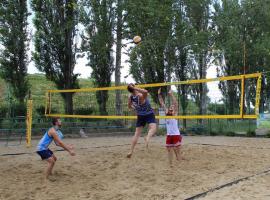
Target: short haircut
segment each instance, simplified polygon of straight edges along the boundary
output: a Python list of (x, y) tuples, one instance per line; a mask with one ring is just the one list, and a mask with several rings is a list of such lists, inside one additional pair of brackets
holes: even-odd
[(132, 85), (128, 85), (127, 90), (131, 93), (135, 92), (134, 91), (134, 89), (130, 87)]
[(59, 117), (55, 117), (53, 118), (52, 119), (52, 124), (55, 125), (56, 125), (56, 121), (57, 123), (60, 118)]

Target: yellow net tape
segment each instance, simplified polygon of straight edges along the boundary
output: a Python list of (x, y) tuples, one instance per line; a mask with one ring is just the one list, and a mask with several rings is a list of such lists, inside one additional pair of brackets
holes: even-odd
[[(206, 79), (181, 81), (177, 82), (161, 83), (143, 84), (137, 85), (137, 87), (146, 88), (150, 93), (149, 97), (158, 119), (170, 118), (185, 119), (256, 119), (258, 115), (261, 85), (261, 73), (250, 74)], [(49, 117), (58, 116), (56, 117), (101, 119), (136, 119), (136, 114), (127, 109), (127, 103), (129, 94), (127, 91), (127, 85), (99, 88), (88, 88), (64, 90), (46, 90), (46, 96), (45, 115)], [(177, 97), (180, 109), (180, 112), (178, 116), (159, 116), (158, 113), (159, 105), (156, 99), (157, 93), (157, 89), (161, 87), (167, 92), (169, 87), (173, 90), (175, 96)], [(68, 93), (72, 93), (73, 97), (73, 102), (74, 114), (66, 114), (65, 109), (66, 103), (63, 97)], [(206, 108), (204, 108), (203, 113), (200, 109), (200, 101), (198, 89), (201, 85), (206, 88), (207, 94), (205, 94), (206, 98)], [(116, 115), (117, 96), (115, 91), (120, 91), (121, 105), (121, 114)], [(182, 112), (184, 107), (183, 106), (182, 97), (183, 95), (182, 88), (185, 84), (187, 95), (185, 96), (187, 104), (185, 113)], [(223, 88), (221, 93), (219, 88)], [(105, 112), (101, 112), (102, 108)]]

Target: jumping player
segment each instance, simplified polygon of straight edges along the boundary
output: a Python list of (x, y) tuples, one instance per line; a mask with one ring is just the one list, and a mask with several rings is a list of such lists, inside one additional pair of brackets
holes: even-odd
[(134, 135), (132, 139), (131, 150), (127, 155), (128, 159), (132, 156), (135, 146), (141, 134), (143, 128), (146, 124), (147, 123), (149, 124), (149, 128), (147, 136), (145, 137), (146, 147), (148, 148), (149, 141), (152, 136), (156, 133), (156, 122), (154, 113), (152, 108), (151, 107), (149, 100), (147, 97), (148, 95), (148, 91), (144, 89), (138, 88), (133, 84), (129, 84), (127, 88), (128, 90), (131, 94), (128, 100), (128, 107), (136, 111), (137, 115), (136, 130)]

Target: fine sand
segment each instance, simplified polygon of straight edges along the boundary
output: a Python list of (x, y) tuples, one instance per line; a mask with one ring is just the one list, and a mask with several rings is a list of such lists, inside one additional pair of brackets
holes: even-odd
[[(270, 199), (270, 172), (266, 172), (270, 167), (270, 139), (254, 138), (222, 137), (184, 137), (182, 149), (185, 160), (176, 163), (174, 156), (174, 167), (170, 168), (167, 161), (167, 153), (164, 145), (165, 137), (153, 137), (148, 151), (145, 147), (141, 137), (132, 159), (125, 158), (130, 146), (131, 137), (121, 137), (100, 137), (80, 139), (65, 139), (66, 143), (74, 143), (76, 150), (76, 156), (72, 157), (66, 152), (56, 150), (55, 154), (58, 159), (53, 172), (53, 177), (48, 181), (43, 181), (44, 170), (47, 165), (35, 152), (35, 147), (38, 141), (33, 141), (33, 147), (28, 149), (23, 145), (6, 147), (0, 142), (0, 200), (7, 200), (84, 200), (88, 199), (99, 200), (114, 200), (118, 199), (129, 200), (158, 200), (185, 199), (212, 189), (214, 190), (198, 198), (204, 200), (209, 199), (213, 200), (220, 199), (241, 199), (246, 200), (253, 199)], [(245, 177), (250, 177), (234, 184), (228, 185), (219, 189), (214, 188)], [(4, 155), (16, 153), (26, 153), (19, 155)], [(53, 143), (50, 149), (57, 150)]]

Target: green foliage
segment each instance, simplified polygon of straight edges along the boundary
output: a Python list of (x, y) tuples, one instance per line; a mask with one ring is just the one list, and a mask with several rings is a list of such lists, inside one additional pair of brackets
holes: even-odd
[(266, 135), (267, 138), (270, 138), (270, 130), (269, 130)]
[(214, 131), (210, 131), (210, 135), (213, 136), (219, 135), (218, 134), (218, 133)]
[(74, 109), (74, 114), (79, 115), (90, 115), (94, 112), (93, 108), (77, 108), (79, 109)]
[[(265, 1), (255, 1), (251, 0), (237, 1), (230, 1), (224, 0), (222, 1), (217, 1), (214, 5), (213, 20), (215, 40), (215, 44), (217, 51), (216, 60), (216, 64), (220, 66), (218, 69), (218, 76), (229, 75), (233, 75), (247, 73), (251, 73), (259, 71), (269, 71), (270, 68), (268, 64), (270, 57), (270, 49), (269, 45), (270, 39), (270, 31), (269, 27), (270, 15), (268, 11), (270, 9), (270, 5)], [(225, 82), (219, 85), (219, 87), (227, 103), (229, 112), (232, 113), (237, 106), (236, 104), (239, 100), (239, 96), (240, 84), (231, 84)], [(254, 83), (247, 86), (246, 98), (248, 102), (247, 108), (250, 109), (250, 104), (256, 104), (252, 100), (255, 95), (255, 85)], [(265, 82), (263, 82), (263, 89), (266, 93), (269, 83), (264, 86)], [(264, 104), (264, 100), (262, 100), (260, 108), (262, 108), (262, 104)], [(267, 97), (263, 97), (263, 99), (269, 99), (269, 94)]]
[(27, 113), (26, 108), (26, 104), (22, 103), (24, 104), (18, 103), (16, 103), (12, 105), (13, 114), (14, 113), (16, 113), (16, 116), (26, 116), (26, 111)]
[(230, 132), (225, 132), (225, 135), (228, 136), (233, 136), (231, 137), (235, 136), (235, 132), (229, 131)]
[(224, 104), (209, 103), (208, 107), (209, 111), (210, 111), (215, 114), (224, 115), (226, 114), (226, 112)]
[(198, 124), (199, 125), (195, 125), (186, 129), (187, 133), (190, 133), (199, 135), (203, 135), (207, 133), (207, 128), (205, 126)]
[[(81, 21), (86, 28), (86, 33), (83, 37), (82, 51), (87, 52), (88, 64), (92, 69), (91, 79), (93, 78), (95, 86), (100, 87), (107, 87), (111, 85), (111, 76), (114, 70), (113, 59), (112, 52), (113, 52), (112, 48), (114, 40), (113, 37), (113, 32), (115, 16), (115, 13), (113, 5), (114, 1), (110, 0), (103, 0), (101, 1), (95, 0), (91, 1), (84, 1), (84, 7), (82, 7), (82, 17)], [(107, 113), (106, 108), (106, 103), (108, 100), (108, 91), (97, 91), (96, 96), (98, 101), (100, 113)]]
[[(169, 0), (163, 1), (162, 3), (158, 0), (151, 0), (147, 1), (127, 1), (125, 5), (125, 9), (127, 13), (126, 19), (128, 28), (129, 35), (126, 37), (130, 40), (132, 36), (139, 35), (142, 37), (142, 42), (134, 48), (132, 50), (130, 54), (130, 72), (137, 83), (149, 83), (166, 82), (166, 72), (169, 66), (166, 63), (164, 56), (166, 56), (167, 47), (169, 47), (168, 41), (171, 40), (172, 20), (173, 15), (172, 11), (172, 7), (173, 1)], [(153, 89), (149, 91), (154, 101), (157, 102), (157, 88), (153, 88)], [(172, 76), (168, 72), (168, 77)]]
[(8, 111), (8, 107), (5, 105), (1, 105), (0, 108), (0, 119), (3, 118), (7, 117), (6, 116)]
[(0, 3), (0, 48), (0, 74), (5, 81), (11, 86), (11, 91), (14, 96), (19, 102), (23, 103), (24, 99), (28, 92), (29, 87), (27, 77), (27, 69), (28, 59), (27, 55), (28, 47), (28, 43), (27, 18), (29, 14), (27, 10), (27, 1), (16, 1), (2, 0)]
[(246, 134), (247, 137), (256, 137), (256, 132), (254, 131), (247, 131)]
[[(30, 5), (35, 13), (33, 21), (36, 31), (34, 36), (35, 48), (35, 52), (33, 52), (33, 58), (37, 67), (40, 71), (45, 72), (48, 79), (54, 81), (58, 89), (69, 89), (78, 88), (78, 74), (73, 74), (74, 67), (76, 62), (75, 57), (76, 50), (74, 42), (74, 38), (76, 34), (75, 27), (79, 21), (76, 19), (77, 5), (77, 0), (71, 0), (66, 3), (63, 1), (50, 0), (50, 1), (33, 0)], [(65, 93), (63, 96), (65, 104), (65, 109), (67, 113), (72, 113), (73, 111), (72, 93)]]
[[(214, 4), (215, 12), (213, 17), (214, 21), (214, 25), (216, 26), (217, 30), (214, 34), (216, 39), (215, 42), (216, 47), (219, 49), (219, 53), (216, 57), (216, 64), (221, 65), (217, 70), (217, 76), (226, 76), (239, 74), (243, 73), (241, 68), (238, 66), (243, 66), (243, 61), (242, 57), (244, 52), (243, 51), (243, 33), (244, 27), (243, 19), (241, 15), (242, 11), (240, 4), (236, 1), (224, 1), (222, 5), (218, 3)], [(237, 102), (239, 102), (240, 95), (239, 97), (240, 84), (235, 84), (235, 82), (230, 81), (226, 82), (219, 82), (219, 88), (225, 99), (224, 100), (229, 111), (229, 113), (234, 113), (234, 110), (237, 109)], [(226, 65), (222, 65), (225, 60)]]

